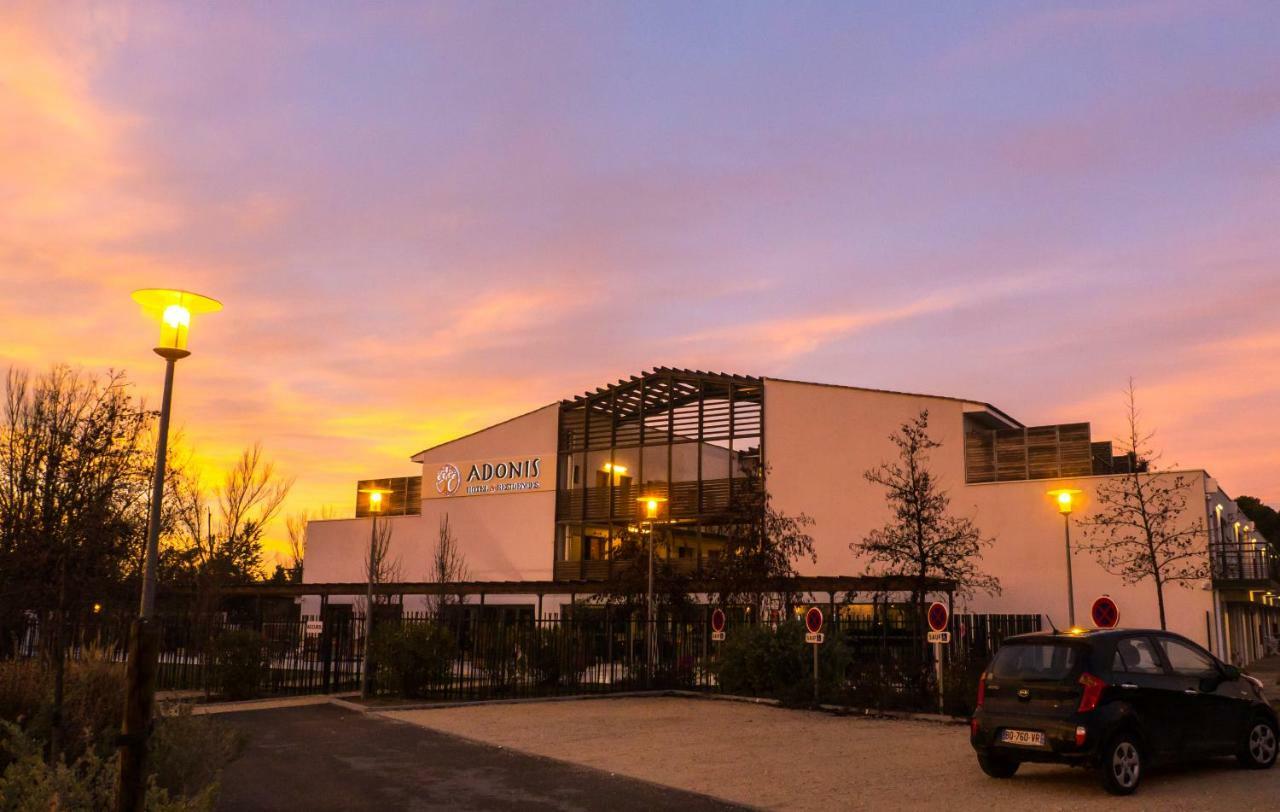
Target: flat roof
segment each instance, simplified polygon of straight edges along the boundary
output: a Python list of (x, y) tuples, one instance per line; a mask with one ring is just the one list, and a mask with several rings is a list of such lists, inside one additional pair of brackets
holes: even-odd
[(913, 392), (898, 391), (879, 388), (817, 382), (771, 377), (766, 377), (762, 380), (801, 385), (825, 387), (903, 396), (943, 400), (981, 406), (1009, 422), (1013, 428), (1020, 428), (1025, 425), (991, 403), (973, 399)]
[(513, 421), (526, 417), (549, 407), (575, 404), (619, 386), (630, 384), (647, 376), (658, 376), (674, 374), (692, 376), (704, 376), (735, 382), (772, 381), (802, 385), (826, 387), (883, 394), (943, 400), (979, 406), (1004, 420), (1013, 428), (1022, 428), (1024, 424), (989, 402), (966, 398), (850, 385), (798, 380), (767, 376), (758, 378), (723, 372), (713, 372), (671, 367), (655, 367), (651, 369), (574, 397), (537, 407), (531, 410), (423, 449), (410, 457), (410, 461), (420, 463), (424, 454)]

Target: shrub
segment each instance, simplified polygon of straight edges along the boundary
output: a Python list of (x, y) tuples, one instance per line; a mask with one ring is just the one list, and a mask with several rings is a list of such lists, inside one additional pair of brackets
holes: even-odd
[(189, 705), (181, 704), (168, 714), (157, 719), (148, 750), (150, 771), (157, 787), (177, 797), (196, 797), (217, 787), (224, 767), (240, 755), (244, 746), (243, 736), (211, 715), (193, 715)]
[(570, 686), (577, 684), (586, 668), (586, 655), (583, 638), (570, 629), (557, 625), (550, 627), (535, 626), (528, 635), (525, 656), (526, 667), (535, 684), (541, 687)]
[[(124, 665), (110, 661), (104, 653), (91, 650), (83, 660), (66, 662), (63, 705), (62, 746), (67, 759), (74, 760), (91, 748), (104, 757), (112, 751), (123, 713)], [(0, 662), (0, 719), (14, 722), (30, 736), (47, 741), (52, 730), (53, 674), (48, 664), (37, 660)], [(0, 753), (0, 768), (8, 761)]]
[[(47, 764), (42, 757), (43, 744), (9, 722), (0, 722), (0, 744), (12, 760), (0, 775), (0, 808), (9, 812), (44, 812), (52, 809), (93, 810), (114, 808), (115, 784), (118, 773), (118, 757), (103, 758), (90, 750), (71, 763)], [(207, 784), (189, 797), (172, 795), (157, 783), (153, 774), (148, 781), (146, 804), (147, 812), (209, 812), (215, 808), (217, 783)]]
[(20, 660), (0, 661), (0, 719), (15, 722), (25, 728), (31, 724), (33, 716), (41, 711), (51, 698), (52, 681), (42, 663), (37, 660)]
[[(727, 693), (772, 697), (789, 704), (806, 704), (813, 701), (812, 647), (804, 641), (805, 629), (802, 623), (792, 621), (778, 624), (776, 629), (766, 624), (741, 625), (726, 639), (712, 668), (722, 689)], [(842, 695), (850, 659), (847, 649), (836, 633), (828, 633), (819, 651), (819, 687), (821, 699), (833, 699)]]
[(224, 631), (213, 642), (211, 680), (214, 690), (225, 698), (233, 700), (247, 699), (255, 696), (266, 675), (267, 668), (262, 637), (258, 632), (247, 630)]
[(432, 688), (440, 685), (449, 677), (455, 651), (454, 638), (447, 629), (433, 622), (385, 623), (375, 627), (370, 644), (370, 656), (375, 665), (378, 689), (395, 693), (408, 698), (424, 697)]
[[(80, 661), (68, 663), (64, 695), (64, 739), (69, 755), (91, 748), (105, 756), (117, 746), (115, 739), (123, 719), (125, 686), (125, 664), (108, 660), (106, 653), (92, 650)], [(72, 750), (73, 744), (78, 744), (80, 749)]]
[(43, 743), (9, 722), (3, 722), (0, 733), (3, 737), (3, 747), (10, 761), (0, 776), (0, 809), (21, 812), (56, 809), (108, 809), (113, 805), (116, 771), (116, 758), (104, 759), (91, 750), (83, 754), (70, 765), (60, 761), (52, 765), (46, 764), (42, 756)]

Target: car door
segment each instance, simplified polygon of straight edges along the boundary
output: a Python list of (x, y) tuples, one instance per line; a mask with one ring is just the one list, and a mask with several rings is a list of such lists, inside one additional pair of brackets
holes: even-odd
[(1161, 650), (1153, 639), (1146, 635), (1135, 635), (1122, 638), (1116, 642), (1112, 670), (1118, 695), (1136, 711), (1140, 725), (1153, 751), (1167, 757), (1178, 754), (1183, 746), (1183, 726), (1180, 714), (1185, 703), (1181, 681), (1167, 670)]
[(1225, 679), (1218, 663), (1211, 655), (1185, 639), (1172, 636), (1162, 636), (1157, 639), (1169, 666), (1181, 683), (1184, 710), (1186, 751), (1191, 755), (1219, 755), (1234, 752), (1242, 724), (1241, 708), (1248, 706), (1237, 699), (1239, 686)]

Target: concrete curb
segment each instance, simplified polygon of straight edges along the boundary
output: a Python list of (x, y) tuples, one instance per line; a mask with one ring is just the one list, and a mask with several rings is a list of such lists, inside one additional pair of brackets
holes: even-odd
[(330, 704), (348, 711), (365, 714), (376, 714), (423, 710), (438, 710), (469, 707), (637, 698), (672, 697), (762, 705), (788, 710), (819, 711), (833, 715), (926, 722), (951, 725), (968, 725), (968, 718), (936, 714), (873, 709), (822, 703), (814, 707), (786, 707), (777, 699), (672, 689), (659, 690), (482, 700), (409, 703), (370, 706), (349, 700), (356, 694), (315, 695), (192, 705), (192, 715), (200, 715), (265, 710), (321, 704)]
[(301, 696), (230, 702), (200, 703), (194, 703), (190, 705), (192, 715), (214, 715), (218, 714), (308, 706), (328, 703), (335, 698), (328, 695), (309, 695)]
[(775, 699), (724, 694), (712, 694), (693, 691), (671, 690), (666, 695), (717, 701), (726, 701), (764, 705), (790, 710), (818, 710), (834, 715), (927, 722), (952, 725), (968, 725), (968, 718), (937, 714), (873, 709), (822, 703), (814, 707), (790, 707), (782, 705), (780, 701)]
[(368, 706), (342, 701), (333, 703), (371, 713), (442, 709), (495, 705), (506, 705), (616, 699), (625, 698), (673, 696), (674, 692), (666, 690), (655, 690), (614, 693), (601, 693), (540, 697), (531, 697), (487, 700), (410, 703), (391, 705)]

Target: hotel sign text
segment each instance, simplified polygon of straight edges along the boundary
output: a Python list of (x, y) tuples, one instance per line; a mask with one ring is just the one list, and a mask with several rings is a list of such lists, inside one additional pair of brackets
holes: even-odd
[(537, 492), (548, 486), (544, 477), (550, 455), (527, 455), (492, 459), (428, 464), (424, 472), (423, 496), (428, 499), (495, 494)]

